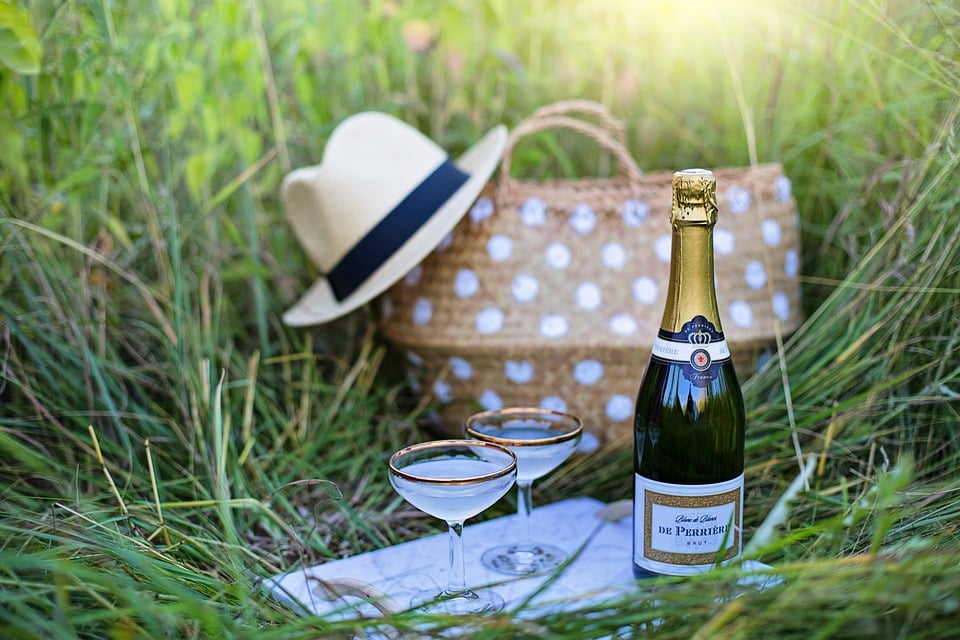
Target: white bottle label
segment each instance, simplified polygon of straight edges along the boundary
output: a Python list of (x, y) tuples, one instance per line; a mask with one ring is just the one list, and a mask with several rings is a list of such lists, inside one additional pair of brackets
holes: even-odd
[(650, 572), (671, 575), (691, 575), (704, 572), (719, 563), (725, 564), (738, 558), (741, 552), (743, 475), (727, 482), (698, 485), (680, 485), (663, 483), (635, 474), (634, 521), (634, 563)]
[[(688, 363), (692, 366), (701, 370), (709, 367), (712, 362), (718, 362), (729, 360), (731, 356), (727, 342), (723, 340), (715, 342), (700, 344), (692, 344), (688, 342), (673, 341), (657, 337), (654, 342), (652, 349), (652, 354), (661, 359), (670, 362)], [(705, 352), (705, 356), (700, 352)]]

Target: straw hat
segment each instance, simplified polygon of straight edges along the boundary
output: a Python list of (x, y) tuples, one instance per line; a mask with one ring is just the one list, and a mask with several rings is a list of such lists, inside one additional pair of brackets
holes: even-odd
[(449, 234), (480, 193), (502, 156), (508, 135), (504, 125), (496, 126), (454, 162), (440, 147), (416, 129), (382, 112), (363, 112), (345, 119), (333, 132), (325, 148), (321, 164), (296, 170), (287, 175), (281, 186), (281, 197), (294, 234), (314, 265), (323, 274), (282, 318), (287, 325), (300, 326), (322, 323), (344, 315), (380, 294), (422, 261)]

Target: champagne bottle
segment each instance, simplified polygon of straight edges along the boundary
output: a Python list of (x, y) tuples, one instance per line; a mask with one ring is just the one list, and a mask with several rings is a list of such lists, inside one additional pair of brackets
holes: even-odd
[(714, 274), (713, 229), (717, 220), (716, 185), (713, 173), (699, 168), (676, 172), (673, 177), (672, 232), (670, 277), (663, 319), (637, 395), (635, 415), (634, 573), (638, 578), (653, 575), (692, 575), (737, 560), (741, 552), (745, 419), (742, 396), (719, 317)]

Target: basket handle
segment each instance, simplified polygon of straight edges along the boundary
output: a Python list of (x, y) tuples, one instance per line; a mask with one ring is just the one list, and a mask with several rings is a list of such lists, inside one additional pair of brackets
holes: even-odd
[(547, 114), (534, 114), (517, 125), (508, 138), (500, 166), (499, 185), (508, 188), (516, 182), (510, 174), (513, 153), (516, 146), (521, 140), (537, 132), (550, 129), (568, 129), (579, 133), (598, 143), (600, 147), (609, 152), (616, 160), (619, 177), (631, 182), (638, 181), (642, 173), (630, 154), (622, 137), (622, 125), (614, 127), (612, 132), (599, 126), (553, 111), (556, 105), (551, 105)]
[(585, 115), (596, 118), (600, 126), (613, 138), (626, 146), (626, 129), (622, 121), (613, 116), (609, 110), (603, 104), (587, 100), (565, 100), (546, 105), (535, 110), (526, 120), (529, 121), (559, 115)]

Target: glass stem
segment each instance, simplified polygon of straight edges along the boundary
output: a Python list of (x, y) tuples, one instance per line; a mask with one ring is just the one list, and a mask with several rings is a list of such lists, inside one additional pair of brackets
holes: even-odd
[(463, 521), (448, 522), (449, 554), (449, 572), (447, 585), (443, 592), (447, 595), (456, 595), (466, 592), (464, 555), (462, 535)]
[(518, 493), (518, 516), (523, 537), (523, 541), (517, 546), (527, 551), (533, 548), (533, 542), (531, 517), (532, 509), (532, 480), (525, 481), (517, 481)]

